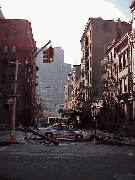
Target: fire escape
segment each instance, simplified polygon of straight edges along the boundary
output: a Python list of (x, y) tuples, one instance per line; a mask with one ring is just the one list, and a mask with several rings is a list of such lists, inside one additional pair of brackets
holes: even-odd
[(112, 56), (112, 52), (111, 54), (111, 58), (107, 57), (107, 56), (101, 61), (101, 65), (103, 69), (102, 73), (102, 77), (101, 78), (104, 83), (104, 88), (103, 97), (106, 102), (106, 109), (103, 113), (102, 111), (101, 114), (102, 119), (106, 119), (104, 121), (107, 125), (114, 124), (114, 121), (115, 123), (117, 116), (116, 118), (117, 110), (117, 94), (118, 76), (118, 66), (115, 61), (115, 53), (113, 58)]

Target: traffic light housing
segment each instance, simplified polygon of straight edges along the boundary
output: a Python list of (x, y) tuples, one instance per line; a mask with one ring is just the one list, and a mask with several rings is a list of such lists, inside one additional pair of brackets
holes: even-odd
[(49, 50), (49, 61), (50, 63), (54, 61), (54, 47), (53, 49), (50, 45)]
[(48, 57), (49, 53), (48, 48), (47, 50), (43, 50), (43, 63), (49, 63), (49, 55)]
[(54, 61), (54, 48), (52, 48), (51, 45), (48, 49), (44, 50), (43, 51), (43, 63), (50, 63)]

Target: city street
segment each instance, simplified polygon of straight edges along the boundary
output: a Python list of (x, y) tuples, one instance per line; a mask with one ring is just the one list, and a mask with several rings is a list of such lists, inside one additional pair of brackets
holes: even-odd
[(60, 141), (59, 146), (50, 145), (44, 144), (38, 144), (38, 142), (30, 141), (29, 143), (23, 142), (19, 144), (12, 144), (8, 146), (0, 146), (0, 179), (25, 179), (56, 180), (70, 180), (74, 179), (94, 180), (115, 180), (114, 176), (117, 174), (135, 174), (135, 147), (123, 147), (104, 145), (97, 145), (93, 142), (87, 141), (78, 142), (72, 141)]

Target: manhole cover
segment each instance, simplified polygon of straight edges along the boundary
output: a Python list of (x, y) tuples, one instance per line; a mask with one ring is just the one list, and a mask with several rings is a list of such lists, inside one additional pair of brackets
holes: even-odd
[(118, 174), (113, 177), (117, 180), (135, 180), (135, 175), (129, 174)]

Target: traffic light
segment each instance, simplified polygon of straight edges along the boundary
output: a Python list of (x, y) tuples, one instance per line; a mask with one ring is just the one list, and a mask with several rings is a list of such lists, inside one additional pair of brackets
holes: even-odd
[(49, 61), (50, 63), (54, 61), (54, 47), (53, 49), (50, 45), (49, 50)]
[(43, 63), (49, 63), (49, 50), (48, 52), (49, 49), (45, 50), (43, 50)]
[(54, 48), (51, 47), (51, 45), (48, 49), (43, 51), (43, 63), (50, 63), (54, 61)]

